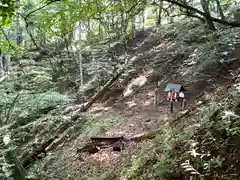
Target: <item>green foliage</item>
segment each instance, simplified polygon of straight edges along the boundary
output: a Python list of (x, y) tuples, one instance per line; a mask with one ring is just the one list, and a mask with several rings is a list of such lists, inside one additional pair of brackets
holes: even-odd
[[(0, 44), (1, 50), (3, 54), (9, 54), (11, 55), (22, 54), (23, 52), (16, 43), (10, 40), (8, 41), (5, 39), (0, 38)], [(4, 35), (0, 33), (1, 37), (2, 36)]]
[[(216, 178), (234, 179), (237, 171), (238, 173), (237, 160), (233, 157), (236, 156), (235, 151), (235, 146), (240, 136), (240, 125), (239, 121), (240, 117), (235, 111), (235, 107), (228, 103), (233, 101), (233, 99), (239, 98), (239, 94), (234, 94), (221, 99), (221, 103), (212, 103), (205, 107), (201, 108), (199, 113), (198, 122), (200, 122), (201, 126), (195, 133), (192, 144), (193, 145), (187, 148), (190, 150), (185, 150), (190, 154), (182, 158), (182, 161), (190, 161), (192, 168), (191, 172), (196, 172), (205, 178), (209, 178), (213, 179)], [(232, 88), (228, 91), (231, 92)]]
[[(18, 124), (22, 125), (34, 120), (42, 115), (47, 113), (55, 108), (60, 105), (63, 105), (69, 102), (70, 100), (68, 97), (52, 91), (48, 91), (44, 93), (36, 94), (29, 94), (23, 91), (23, 92), (18, 93), (21, 95), (19, 97), (14, 104), (14, 108), (13, 105), (13, 101), (15, 100), (16, 96), (11, 94), (8, 95), (2, 91), (1, 96), (0, 106), (4, 107), (4, 111), (2, 113), (3, 119), (7, 118), (8, 123), (13, 120), (16, 120)], [(11, 112), (11, 117), (7, 117), (7, 115), (10, 110)]]
[(15, 11), (18, 7), (18, 2), (21, 0), (2, 0), (0, 3), (0, 26), (6, 25), (10, 24), (12, 19), (14, 16)]

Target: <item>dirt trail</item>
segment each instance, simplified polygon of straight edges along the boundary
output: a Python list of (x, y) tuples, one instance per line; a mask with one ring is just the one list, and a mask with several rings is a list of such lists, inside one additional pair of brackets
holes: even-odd
[[(112, 129), (106, 133), (106, 135), (113, 136), (119, 136), (130, 137), (138, 133), (158, 128), (162, 124), (168, 119), (172, 117), (176, 116), (178, 108), (178, 103), (174, 113), (172, 114), (169, 113), (169, 102), (164, 101), (159, 105), (154, 105), (153, 102), (153, 88), (149, 90), (143, 88), (139, 94), (133, 95), (126, 100), (120, 101), (113, 103), (108, 111), (102, 112), (101, 117), (116, 117), (113, 119), (119, 119), (119, 127)], [(98, 104), (98, 106), (105, 106), (102, 104)]]
[[(117, 121), (117, 125), (109, 129), (108, 131), (100, 135), (107, 136), (123, 136), (127, 138), (131, 137), (136, 134), (159, 128), (165, 123), (178, 115), (180, 111), (180, 103), (178, 102), (175, 103), (174, 113), (171, 114), (169, 110), (169, 102), (165, 100), (160, 104), (156, 106), (153, 104), (153, 100), (154, 94), (153, 95), (154, 84), (150, 85), (149, 84), (142, 87), (138, 93), (129, 97), (124, 100), (120, 99), (114, 102), (109, 106), (104, 105), (106, 104), (96, 104), (92, 107), (90, 111), (97, 117), (104, 119), (105, 118), (113, 118), (114, 121)], [(87, 167), (92, 166), (111, 167), (113, 164), (120, 163), (124, 157), (128, 154), (133, 152), (137, 152), (141, 147), (144, 142), (140, 143), (131, 142), (127, 144), (122, 152), (113, 152), (109, 149), (104, 149), (97, 153), (92, 155), (88, 155), (83, 156), (84, 161), (80, 161), (76, 162), (75, 167)], [(161, 95), (162, 100), (164, 100), (163, 95)], [(99, 110), (104, 109), (106, 110)]]

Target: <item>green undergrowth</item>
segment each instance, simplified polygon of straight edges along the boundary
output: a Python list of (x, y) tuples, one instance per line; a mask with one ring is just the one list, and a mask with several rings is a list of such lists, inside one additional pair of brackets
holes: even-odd
[(240, 51), (237, 49), (240, 42), (238, 36), (240, 28), (227, 28), (221, 29), (219, 28), (216, 32), (212, 33), (206, 30), (201, 22), (197, 21), (190, 21), (186, 20), (186, 21), (179, 22), (164, 26), (160, 30), (164, 37), (173, 39), (177, 48), (177, 52), (182, 53), (187, 53), (188, 57), (184, 64), (192, 73), (192, 77), (191, 81), (195, 79), (201, 78), (202, 76), (206, 76), (212, 72), (216, 74), (214, 69), (220, 69), (223, 63), (227, 63), (232, 57), (229, 58), (233, 52)]
[(182, 124), (177, 127), (171, 128), (166, 128), (163, 133), (158, 135), (152, 142), (148, 142), (147, 147), (141, 150), (138, 155), (134, 155), (131, 159), (131, 163), (125, 167), (119, 174), (120, 178), (119, 179), (133, 180), (141, 178), (144, 179), (169, 179), (173, 178), (173, 174), (178, 170), (178, 164), (177, 153), (180, 153), (175, 149), (181, 146), (187, 146), (191, 137), (191, 133), (187, 133), (182, 131)]
[(53, 91), (47, 91), (43, 93), (33, 93), (33, 94), (29, 91), (22, 90), (17, 93), (7, 93), (6, 91), (2, 91), (0, 92), (1, 96), (0, 104), (1, 108), (1, 123), (3, 124), (7, 124), (13, 122), (15, 122), (16, 126), (20, 125), (20, 126), (36, 120), (36, 119), (45, 115), (49, 112), (53, 110), (62, 106), (64, 106), (72, 100), (69, 97), (65, 96)]

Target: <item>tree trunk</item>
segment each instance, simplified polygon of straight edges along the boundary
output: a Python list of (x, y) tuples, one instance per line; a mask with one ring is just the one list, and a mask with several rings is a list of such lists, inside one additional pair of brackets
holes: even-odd
[(227, 26), (236, 27), (240, 27), (240, 23), (235, 21), (228, 21), (220, 19), (213, 17), (206, 13), (199, 10), (198, 9), (188, 5), (175, 0), (163, 0), (163, 1), (174, 4), (178, 6), (192, 11), (193, 12), (197, 13), (201, 15), (206, 19), (210, 19), (211, 21), (219, 23)]
[(144, 8), (141, 13), (142, 25), (142, 30), (144, 30), (145, 26), (145, 13)]
[[(83, 68), (82, 63), (82, 58), (83, 60), (80, 48), (77, 48), (78, 53), (79, 55), (78, 62), (79, 66), (80, 80), (80, 88), (84, 87), (83, 86), (83, 71), (82, 66)], [(79, 30), (78, 35), (78, 39), (80, 42), (82, 37), (81, 30), (81, 26), (82, 28), (81, 23), (80, 21), (79, 23), (78, 32)]]
[[(124, 18), (124, 11), (121, 12), (121, 34), (120, 34), (120, 40), (122, 38), (124, 39), (125, 37), (123, 37), (123, 36), (125, 36), (125, 18)], [(122, 37), (121, 37), (122, 36)]]
[(135, 37), (136, 32), (135, 21), (135, 16), (134, 16), (131, 21), (132, 21), (131, 24), (132, 22), (131, 26), (132, 24), (132, 37)]
[(162, 23), (162, 16), (161, 18), (162, 14), (163, 2), (164, 1), (161, 1), (159, 7), (158, 11), (157, 12), (157, 18), (156, 25), (161, 25)]
[(210, 11), (209, 8), (209, 3), (205, 0), (201, 0), (201, 4), (204, 11), (204, 13), (208, 15), (209, 17), (206, 17), (205, 17), (209, 28), (210, 30), (215, 31), (216, 29), (213, 21), (211, 20), (213, 19), (208, 18), (211, 17)]
[(7, 73), (7, 74), (11, 74), (10, 73), (12, 70), (11, 58), (9, 54), (5, 56), (4, 68)]
[(87, 21), (87, 33), (88, 35), (91, 31), (91, 22), (89, 18)]
[(20, 25), (20, 16), (18, 15), (16, 20), (17, 32), (17, 37), (16, 41), (17, 45), (21, 46), (19, 45), (22, 43), (23, 39), (22, 34), (23, 30)]
[(216, 1), (217, 9), (219, 13), (222, 20), (225, 20), (225, 18), (221, 5), (219, 0), (214, 0)]
[(83, 60), (81, 52), (79, 50), (79, 66), (80, 80), (80, 88), (82, 88), (84, 83), (83, 80), (83, 69), (82, 66), (83, 68), (82, 62), (82, 58)]
[(2, 54), (0, 54), (0, 77), (2, 78), (4, 76), (4, 72), (3, 61)]
[[(20, 24), (21, 18), (21, 16), (19, 15), (17, 15), (16, 19), (17, 35), (16, 42), (19, 47), (24, 47), (23, 31), (23, 29)], [(21, 64), (19, 56), (17, 54), (16, 61), (18, 65), (19, 70), (23, 72), (24, 72)], [(21, 9), (18, 11), (21, 12)]]
[(103, 86), (91, 99), (88, 103), (84, 106), (83, 107), (80, 111), (80, 112), (84, 112), (88, 110), (95, 101), (99, 99), (112, 84), (121, 76), (124, 71), (124, 69), (123, 69), (118, 73)]

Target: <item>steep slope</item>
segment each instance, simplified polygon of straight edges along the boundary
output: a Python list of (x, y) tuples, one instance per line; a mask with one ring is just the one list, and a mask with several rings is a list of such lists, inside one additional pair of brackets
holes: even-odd
[[(66, 141), (64, 145), (55, 151), (52, 162), (38, 163), (38, 168), (42, 163), (43, 170), (47, 170), (47, 175), (46, 179), (97, 179), (139, 179), (141, 174), (145, 174), (145, 178), (162, 177), (162, 174), (151, 176), (146, 169), (147, 164), (158, 164), (159, 167), (153, 169), (157, 170), (166, 168), (164, 173), (174, 174), (170, 168), (167, 172), (167, 165), (157, 163), (161, 159), (155, 158), (151, 163), (151, 158), (157, 153), (152, 149), (164, 148), (160, 151), (171, 151), (172, 145), (168, 147), (168, 141), (172, 143), (172, 138), (177, 135), (181, 136), (181, 129), (186, 126), (194, 125), (196, 123), (191, 122), (191, 118), (198, 114), (198, 108), (189, 118), (191, 123), (184, 122), (180, 129), (172, 130), (166, 125), (181, 114), (177, 105), (173, 114), (169, 114), (169, 103), (163, 100), (159, 106), (155, 107), (153, 104), (153, 93), (156, 83), (156, 77), (160, 77), (161, 81), (161, 90), (169, 82), (183, 83), (187, 91), (187, 109), (195, 106), (198, 101), (212, 97), (220, 97), (225, 96), (226, 89), (219, 91), (219, 87), (230, 87), (234, 80), (237, 68), (239, 63), (237, 50), (230, 51), (231, 46), (235, 47), (239, 42), (230, 43), (235, 35), (238, 31), (230, 33), (226, 42), (225, 36), (228, 30), (220, 32), (218, 41), (208, 41), (213, 38), (206, 36), (204, 32), (194, 29), (190, 26), (188, 30), (196, 31), (189, 35), (178, 32), (174, 32), (167, 28), (160, 31), (154, 30), (139, 33), (129, 45), (129, 54), (138, 56), (133, 63), (134, 72), (126, 74), (133, 80), (136, 78), (142, 78), (142, 82), (147, 81), (138, 90), (128, 97), (121, 97), (116, 93), (112, 94), (114, 100), (109, 99), (106, 101), (96, 103), (89, 111), (93, 116), (93, 119), (88, 120), (79, 132), (80, 135), (74, 140)], [(165, 129), (164, 133), (154, 141), (138, 143), (130, 143), (126, 144), (125, 149), (120, 153), (114, 153), (107, 149), (100, 150), (98, 153), (91, 155), (83, 155), (84, 162), (76, 158), (76, 149), (84, 144), (91, 135), (98, 135), (119, 136), (130, 137), (135, 134), (151, 130), (156, 128)], [(231, 62), (220, 62), (220, 58), (232, 59)], [(120, 168), (121, 166), (132, 169), (128, 172), (125, 168)], [(224, 52), (228, 52), (228, 56), (223, 56)], [(147, 157), (140, 159), (146, 153)], [(163, 144), (159, 144), (158, 140), (161, 140)], [(135, 156), (140, 162), (134, 160)], [(167, 161), (167, 156), (162, 161)], [(127, 159), (133, 159), (132, 163)], [(151, 146), (152, 150), (146, 147)], [(176, 179), (181, 178), (180, 174)], [(127, 86), (124, 86), (125, 90), (127, 90)], [(178, 154), (173, 154), (177, 158)], [(173, 158), (169, 156), (169, 161)], [(172, 132), (171, 136), (167, 135)], [(182, 152), (177, 150), (176, 153)]]

